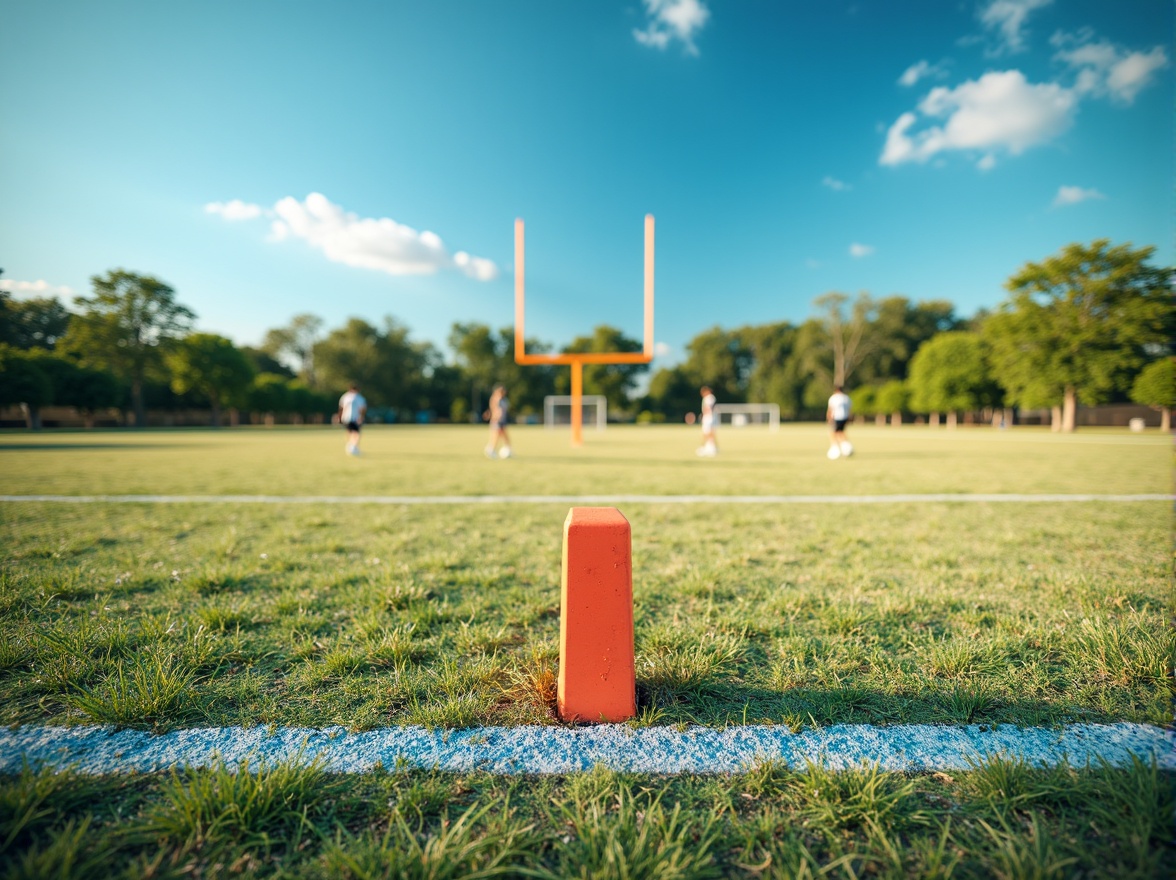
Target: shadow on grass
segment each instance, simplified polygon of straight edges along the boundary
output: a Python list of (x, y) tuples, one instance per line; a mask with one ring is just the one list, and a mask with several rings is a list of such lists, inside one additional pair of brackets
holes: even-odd
[[(1079, 720), (1073, 714), (1043, 701), (1005, 698), (981, 684), (956, 685), (940, 691), (910, 692), (888, 692), (854, 685), (836, 689), (798, 688), (776, 691), (731, 681), (708, 683), (689, 688), (678, 688), (637, 679), (638, 715), (649, 724), (693, 723), (709, 726), (725, 724), (785, 723), (794, 730), (840, 724), (894, 725), (899, 724), (1011, 724), (1029, 726), (1059, 724)], [(1112, 721), (1086, 712), (1080, 719), (1085, 722)]]

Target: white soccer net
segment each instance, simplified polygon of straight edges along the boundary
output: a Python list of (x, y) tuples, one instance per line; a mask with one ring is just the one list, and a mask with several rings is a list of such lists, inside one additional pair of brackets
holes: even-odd
[[(560, 425), (568, 425), (571, 421), (571, 404), (572, 400), (570, 395), (549, 395), (544, 398), (544, 426), (550, 429)], [(604, 395), (582, 395), (582, 418), (585, 425), (595, 424), (597, 430), (605, 430), (607, 418), (607, 401)]]
[(719, 425), (728, 424), (732, 427), (738, 428), (753, 425), (767, 425), (772, 432), (778, 431), (779, 426), (780, 410), (779, 405), (772, 403), (751, 403), (737, 404), (716, 404), (713, 409)]

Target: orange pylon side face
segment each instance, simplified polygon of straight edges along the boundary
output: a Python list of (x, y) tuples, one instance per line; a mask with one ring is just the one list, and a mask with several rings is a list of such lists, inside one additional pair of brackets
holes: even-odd
[(564, 524), (561, 589), (560, 652), (557, 698), (559, 716), (566, 721), (621, 722), (636, 716), (633, 607), (630, 524), (616, 508), (571, 508)]

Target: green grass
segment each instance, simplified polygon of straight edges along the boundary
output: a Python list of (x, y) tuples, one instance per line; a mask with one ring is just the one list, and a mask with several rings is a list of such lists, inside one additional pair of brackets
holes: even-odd
[[(199, 725), (394, 725), (552, 724), (558, 633), (560, 539), (566, 504), (423, 506), (0, 503), (0, 723), (110, 723), (160, 730)], [(869, 770), (799, 774), (768, 765), (741, 776), (652, 778), (603, 772), (544, 779), (406, 772), (343, 777), (280, 766), (242, 775), (233, 768), (104, 779), (32, 773), (0, 780), (0, 877), (177, 876), (393, 877), (560, 876), (955, 877), (1160, 876), (1170, 834), (1173, 777), (1148, 767), (1039, 770), (998, 762), (963, 773), (906, 776)], [(621, 506), (633, 527), (639, 724), (770, 722), (801, 728), (844, 722), (1061, 724), (1076, 721), (1168, 723), (1173, 659), (1170, 504), (1150, 503)], [(787, 428), (778, 435), (729, 431), (719, 461), (694, 459), (695, 431), (664, 427), (610, 430), (573, 453), (561, 433), (516, 430), (517, 460), (493, 463), (480, 458), (481, 431), (439, 428), (370, 430), (364, 459), (345, 459), (337, 431), (115, 432), (0, 435), (4, 493), (522, 494), (580, 493), (1170, 492), (1169, 450), (1161, 438), (1106, 431), (1063, 437), (1037, 431), (856, 430), (857, 457), (828, 463), (820, 428)]]
[(1035, 769), (999, 761), (963, 773), (904, 776), (866, 768), (835, 773), (812, 768), (804, 774), (765, 764), (742, 776), (652, 778), (604, 771), (565, 777), (519, 778), (428, 772), (379, 772), (346, 778), (279, 765), (248, 774), (227, 767), (135, 777), (91, 778), (30, 772), (0, 780), (0, 871), (4, 877), (128, 877), (457, 878), (503, 876), (611, 878), (804, 877), (1066, 877), (1147, 878), (1163, 876), (1174, 801), (1171, 778), (1142, 763), (1124, 770)]
[(364, 430), (362, 459), (345, 457), (342, 430), (327, 428), (101, 432), (5, 433), (0, 436), (0, 463), (5, 475), (4, 494), (255, 494), (302, 495), (573, 494), (616, 492), (635, 494), (851, 494), (927, 492), (1029, 492), (1170, 493), (1169, 442), (1159, 434), (1132, 435), (1121, 429), (1088, 430), (1065, 438), (1040, 429), (1008, 430), (853, 427), (850, 431), (860, 453), (849, 461), (830, 462), (822, 457), (829, 441), (822, 425), (792, 425), (773, 435), (760, 428), (722, 431), (720, 458), (700, 462), (694, 454), (699, 432), (684, 426), (613, 427), (600, 434), (588, 430), (583, 449), (570, 450), (566, 431), (531, 427), (511, 427), (517, 459), (503, 463), (481, 458), (486, 429), (463, 426), (373, 426)]
[[(451, 726), (553, 722), (551, 686), (558, 652), (559, 554), (564, 506), (392, 507), (62, 505), (24, 504), (0, 506), (6, 552), (0, 586), (0, 723), (114, 723), (163, 729), (192, 725), (339, 724), (358, 729), (405, 723)], [(801, 727), (847, 722), (1045, 724), (1129, 720), (1163, 724), (1171, 716), (1168, 671), (1173, 663), (1172, 600), (1165, 559), (1170, 537), (1165, 502), (1099, 505), (905, 504), (836, 507), (635, 505), (624, 508), (633, 525), (640, 724), (769, 722)]]

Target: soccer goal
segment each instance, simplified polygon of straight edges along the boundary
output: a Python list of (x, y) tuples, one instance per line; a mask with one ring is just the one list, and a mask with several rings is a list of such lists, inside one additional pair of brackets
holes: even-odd
[[(544, 426), (550, 430), (558, 425), (568, 425), (571, 421), (571, 413), (572, 397), (568, 395), (549, 395), (544, 398)], [(588, 418), (587, 413), (590, 406), (594, 409), (596, 429), (601, 431), (605, 430), (607, 418), (607, 403), (605, 395), (582, 395), (582, 409), (586, 423)]]
[[(775, 432), (779, 430), (780, 407), (775, 403), (757, 403), (731, 404), (724, 403), (714, 405), (714, 413), (719, 425), (728, 424), (733, 427), (738, 428), (754, 424), (767, 424), (770, 431)], [(724, 416), (729, 416), (728, 420), (724, 423)]]

